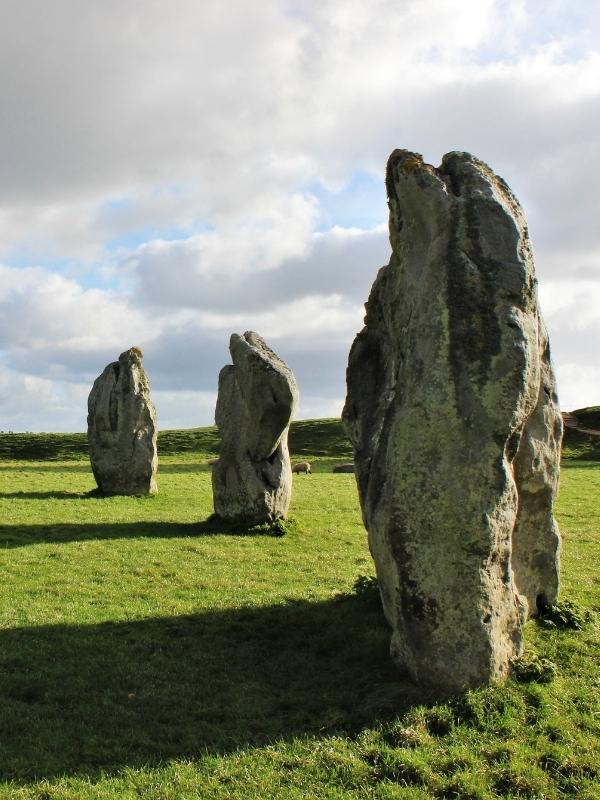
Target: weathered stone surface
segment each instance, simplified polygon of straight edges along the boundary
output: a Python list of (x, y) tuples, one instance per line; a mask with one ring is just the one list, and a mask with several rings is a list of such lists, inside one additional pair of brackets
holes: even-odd
[(370, 292), (364, 328), (352, 346), (347, 373), (348, 393), (343, 417), (353, 445), (361, 506), (378, 575), (384, 610), (392, 629), (391, 656), (418, 681), (449, 692), (503, 678), (522, 649), (522, 622), (557, 597), (559, 535), (553, 515), (562, 431), (547, 335), (537, 305), (533, 258), (524, 215), (509, 187), (484, 163), (466, 153), (448, 153), (437, 170), (424, 163), (418, 154), (396, 149), (388, 161), (386, 182), (390, 211), (391, 261), (381, 269)]
[(92, 470), (100, 490), (107, 494), (139, 495), (157, 492), (155, 476), (157, 468), (157, 427), (155, 410), (150, 397), (150, 389), (147, 376), (142, 365), (142, 352), (134, 347), (120, 354), (119, 360), (108, 365), (94, 383), (88, 399), (88, 437)]
[(269, 522), (286, 516), (291, 496), (292, 476), (287, 440), (289, 425), (298, 401), (298, 391), (295, 379), (289, 367), (268, 347), (260, 336), (253, 332), (245, 332), (243, 336), (233, 333), (230, 340), (230, 351), (233, 363), (224, 367), (220, 373), (215, 419), (221, 435), (221, 447), (219, 459), (213, 467), (212, 476), (214, 507), (217, 515), (231, 519), (241, 518), (256, 523)]

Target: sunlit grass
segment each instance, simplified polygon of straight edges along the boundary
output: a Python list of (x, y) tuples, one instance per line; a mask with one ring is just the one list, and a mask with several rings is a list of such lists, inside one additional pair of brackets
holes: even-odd
[(0, 798), (161, 798), (395, 798), (598, 797), (598, 636), (600, 536), (600, 464), (581, 460), (565, 461), (558, 514), (563, 536), (563, 595), (594, 615), (582, 631), (544, 629), (534, 622), (527, 624), (528, 653), (554, 662), (558, 674), (549, 684), (511, 682), (436, 703), (397, 674), (387, 656), (389, 634), (372, 591), (355, 592), (356, 577), (373, 574), (352, 475), (330, 473), (334, 462), (347, 459), (340, 431), (319, 421), (296, 440), (296, 455), (315, 457), (315, 475), (295, 475), (292, 521), (286, 536), (233, 535), (206, 522), (212, 511), (208, 458), (215, 452), (212, 445), (161, 456), (158, 496), (147, 498), (99, 498), (89, 494), (95, 484), (85, 460), (0, 461), (0, 573), (2, 577), (0, 640)]

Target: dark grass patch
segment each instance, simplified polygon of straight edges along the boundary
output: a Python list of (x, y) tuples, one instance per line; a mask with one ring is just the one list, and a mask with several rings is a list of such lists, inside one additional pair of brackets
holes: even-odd
[(357, 597), (368, 603), (370, 603), (381, 606), (381, 599), (377, 577), (372, 575), (359, 575), (354, 582), (354, 590)]
[(289, 440), (289, 447), (293, 458), (301, 456), (323, 456), (339, 458), (352, 459), (353, 451), (344, 429), (341, 419), (318, 419), (293, 422), (290, 427)]
[(529, 682), (542, 683), (549, 683), (556, 677), (557, 671), (557, 667), (555, 663), (547, 658), (541, 658), (536, 655), (527, 655), (521, 658), (515, 659), (512, 663), (512, 674), (515, 680), (525, 683)]
[[(254, 524), (244, 520), (224, 520), (212, 514), (208, 519), (195, 522), (173, 522), (157, 521), (81, 523), (31, 524), (7, 524), (0, 526), (0, 549), (7, 549), (43, 543), (56, 543), (79, 542), (94, 540), (150, 538), (163, 539), (187, 537), (192, 538), (208, 536), (267, 536), (278, 537), (290, 533), (295, 533), (299, 530), (297, 522), (292, 519), (275, 521), (271, 523)], [(110, 500), (110, 497), (88, 493), (87, 497), (91, 500)], [(152, 497), (142, 499), (152, 503)]]
[(387, 654), (387, 629), (379, 614), (351, 595), (328, 602), (308, 603), (299, 601), (277, 606), (208, 611), (196, 615), (84, 626), (55, 625), (7, 630), (0, 633), (0, 739), (3, 743), (0, 770), (4, 776), (20, 779), (50, 777), (65, 773), (91, 774), (175, 758), (191, 758), (207, 752), (226, 753), (240, 747), (334, 730), (351, 734), (391, 712), (387, 706), (375, 707), (371, 698), (374, 684), (395, 685), (394, 712), (418, 699), (418, 689), (398, 681)]
[(562, 460), (569, 459), (577, 460), (600, 461), (600, 436), (586, 433), (573, 429), (565, 428), (563, 437), (562, 450)]
[(585, 609), (579, 605), (569, 600), (566, 600), (542, 609), (539, 614), (538, 619), (539, 625), (545, 628), (581, 630), (592, 621), (593, 615), (589, 609)]
[(571, 412), (577, 419), (580, 426), (582, 427), (600, 431), (600, 406), (593, 406), (574, 410), (576, 411)]

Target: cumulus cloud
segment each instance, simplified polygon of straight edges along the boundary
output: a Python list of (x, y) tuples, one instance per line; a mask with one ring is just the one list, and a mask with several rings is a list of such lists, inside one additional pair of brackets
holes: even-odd
[(84, 384), (57, 382), (24, 372), (13, 371), (3, 365), (0, 371), (0, 407), (2, 411), (0, 419), (0, 428), (4, 431), (36, 431), (83, 430), (85, 425), (86, 403), (89, 387)]
[(596, 310), (600, 307), (600, 273), (595, 280), (572, 281), (567, 279), (549, 281), (540, 287), (540, 301), (550, 335), (553, 359), (557, 370), (559, 397), (563, 408), (572, 409), (589, 405), (598, 405), (598, 385), (597, 350), (600, 339), (600, 318)]
[(0, 336), (5, 346), (11, 349), (38, 352), (51, 359), (53, 352), (90, 352), (118, 347), (124, 339), (137, 341), (151, 339), (154, 334), (149, 320), (139, 311), (131, 307), (126, 299), (98, 289), (85, 290), (76, 282), (43, 268), (12, 268), (0, 265)]
[[(126, 346), (142, 345), (153, 384), (173, 424), (209, 423), (218, 369), (228, 360), (227, 343), (230, 331), (257, 328), (297, 372), (303, 392), (302, 415), (328, 414), (342, 405), (347, 349), (362, 320), (362, 305), (378, 268), (389, 259), (384, 202), (349, 224), (336, 216), (358, 173), (382, 187), (385, 158), (395, 146), (416, 149), (435, 165), (449, 149), (471, 149), (509, 182), (526, 209), (535, 246), (542, 304), (552, 337), (564, 405), (582, 405), (596, 384), (590, 342), (596, 339), (600, 238), (594, 194), (600, 175), (597, 153), (600, 124), (600, 30), (593, 17), (594, 1), (490, 0), (375, 0), (367, 6), (357, 0), (287, 1), (261, 3), (173, 0), (168, 13), (158, 0), (79, 2), (75, 0), (5, 0), (0, 11), (0, 150), (0, 334), (5, 398), (26, 391), (25, 379), (45, 381), (37, 413), (58, 425), (81, 425), (78, 391)], [(17, 406), (4, 399), (0, 410), (5, 419), (20, 419)], [(62, 413), (71, 403), (73, 424)]]
[(166, 308), (192, 308), (245, 316), (246, 312), (256, 315), (256, 309), (273, 308), (306, 296), (340, 294), (364, 302), (377, 269), (389, 259), (390, 250), (386, 225), (373, 230), (345, 229), (337, 226), (326, 232), (312, 232), (286, 220), (277, 230), (262, 229), (207, 233), (180, 240), (170, 241), (156, 240), (143, 245), (127, 258), (124, 265), (135, 282), (139, 301), (151, 306)]

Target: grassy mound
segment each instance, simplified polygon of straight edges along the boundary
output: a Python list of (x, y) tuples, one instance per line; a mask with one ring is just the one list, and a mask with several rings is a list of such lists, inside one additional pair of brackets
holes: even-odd
[[(565, 427), (563, 442), (563, 458), (600, 461), (600, 436)], [(571, 414), (577, 419), (579, 427), (594, 431), (600, 431), (600, 406), (593, 406), (574, 410)]]
[(600, 431), (600, 406), (591, 406), (573, 411), (572, 413), (577, 419), (581, 427)]

